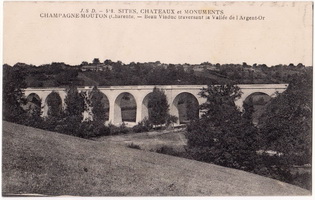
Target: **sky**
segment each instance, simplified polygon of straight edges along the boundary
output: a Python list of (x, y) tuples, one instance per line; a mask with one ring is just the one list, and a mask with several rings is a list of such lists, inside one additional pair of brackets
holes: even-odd
[[(195, 64), (205, 62), (225, 64), (230, 63), (265, 64), (269, 66), (279, 64), (301, 63), (308, 66), (312, 65), (312, 2), (292, 2), (257, 2), (253, 3), (245, 2), (228, 3), (202, 2), (180, 2), (175, 3), (163, 2), (153, 2), (149, 3), (137, 2), (37, 2), (4, 2), (3, 49), (3, 62), (12, 65), (18, 62), (37, 65), (46, 64), (53, 62), (64, 62), (72, 65), (79, 64), (83, 61), (92, 62), (93, 58), (98, 58), (102, 61), (109, 59), (113, 61), (121, 60), (123, 63), (140, 62), (184, 63)], [(40, 14), (53, 13), (80, 13), (82, 8), (100, 10), (104, 12), (108, 9), (138, 9), (156, 9), (195, 10), (202, 9), (223, 10), (225, 17), (236, 16), (261, 16), (266, 19), (253, 21), (239, 20), (187, 20), (133, 19), (90, 19), (56, 18), (41, 18)]]

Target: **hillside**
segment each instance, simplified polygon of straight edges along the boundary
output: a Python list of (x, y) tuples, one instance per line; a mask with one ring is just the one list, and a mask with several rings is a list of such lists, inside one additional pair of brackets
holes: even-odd
[(77, 77), (84, 82), (84, 85), (93, 86), (98, 86), (99, 84), (99, 83), (91, 78), (88, 77), (81, 72), (79, 72)]
[(56, 63), (46, 64), (38, 66), (30, 65), (23, 63), (17, 63), (12, 67), (5, 64), (3, 66), (4, 75), (10, 71), (14, 71), (20, 74), (25, 82), (25, 87), (62, 87), (71, 85), (82, 86), (92, 86), (96, 85), (100, 86), (127, 85), (194, 85), (217, 84), (225, 84), (229, 83), (240, 84), (262, 84), (285, 83), (290, 83), (294, 77), (304, 73), (312, 73), (312, 67), (306, 67), (301, 64), (296, 66), (292, 64), (288, 65), (279, 65), (273, 66), (259, 65), (255, 64), (252, 66), (245, 63), (241, 64), (213, 64), (209, 63), (193, 64), (163, 64), (158, 62), (152, 63), (134, 63), (124, 64), (120, 62), (111, 62), (107, 63), (87, 63), (79, 65), (68, 65), (64, 63)]
[(106, 142), (97, 142), (41, 130), (10, 123), (3, 121), (3, 158), (2, 191), (4, 196), (24, 194), (59, 195), (106, 196), (142, 196), (205, 195), (211, 196), (222, 195), (311, 195), (308, 191), (295, 186), (242, 171), (175, 157), (123, 147)]

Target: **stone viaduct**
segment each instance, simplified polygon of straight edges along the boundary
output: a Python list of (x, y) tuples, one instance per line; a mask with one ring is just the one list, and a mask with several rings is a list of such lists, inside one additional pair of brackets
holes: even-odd
[[(124, 95), (128, 94), (133, 97), (136, 105), (136, 121), (130, 124), (138, 123), (148, 116), (148, 98), (150, 94), (155, 86), (151, 86), (142, 85), (140, 86), (121, 86), (99, 87), (98, 88), (104, 95), (107, 98), (109, 110), (109, 115), (107, 123), (110, 122), (113, 124), (121, 124), (122, 120), (121, 101)], [(170, 114), (178, 117), (179, 115), (178, 105), (180, 98), (187, 97), (194, 99), (199, 105), (205, 102), (205, 99), (200, 97), (198, 94), (203, 87), (208, 87), (205, 85), (162, 85), (156, 87), (165, 91), (170, 108)], [(240, 84), (239, 86), (243, 95), (235, 103), (241, 110), (244, 100), (248, 97), (256, 93), (265, 94), (274, 97), (277, 92), (281, 93), (287, 89), (288, 84)], [(62, 102), (62, 108), (65, 108), (64, 100), (66, 96), (66, 88), (26, 88), (24, 92), (25, 96), (34, 95), (42, 101), (42, 115), (43, 117), (47, 116), (49, 107), (47, 103), (47, 97), (53, 92), (58, 93)], [(85, 91), (89, 94), (93, 87), (79, 87), (78, 91)]]

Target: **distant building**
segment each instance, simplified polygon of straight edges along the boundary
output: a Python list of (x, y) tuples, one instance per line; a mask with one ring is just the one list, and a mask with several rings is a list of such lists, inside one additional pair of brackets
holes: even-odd
[(98, 64), (96, 65), (86, 65), (81, 67), (81, 70), (84, 71), (105, 71), (106, 69), (110, 69), (111, 71), (112, 67), (111, 65), (102, 64)]

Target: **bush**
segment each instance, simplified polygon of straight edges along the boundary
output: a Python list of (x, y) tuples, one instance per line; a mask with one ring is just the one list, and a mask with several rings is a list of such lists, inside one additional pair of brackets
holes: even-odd
[(60, 125), (61, 119), (58, 117), (48, 116), (50, 117), (44, 118), (44, 119), (42, 124), (40, 128), (44, 129), (45, 130), (53, 131), (57, 131), (56, 128), (59, 123)]
[(85, 138), (97, 137), (110, 135), (110, 131), (109, 127), (107, 127), (103, 124), (96, 123), (92, 121), (85, 121), (87, 122), (82, 122), (79, 129), (80, 129), (80, 134), (77, 136)]
[(291, 184), (293, 184), (301, 187), (311, 191), (312, 189), (312, 177), (311, 173), (298, 173), (294, 175), (293, 176), (293, 180)]
[(161, 146), (163, 147), (158, 148), (155, 152), (168, 155), (176, 156), (181, 157), (179, 152), (175, 150), (171, 147), (165, 146)]
[(166, 120), (166, 125), (167, 127), (171, 125), (172, 125), (178, 121), (178, 117), (177, 117), (173, 115), (168, 114)]
[(110, 128), (104, 125), (103, 125), (99, 127), (98, 135), (96, 136), (106, 136), (110, 135)]
[(22, 120), (21, 120), (21, 124), (28, 126), (30, 126), (36, 128), (41, 128), (43, 124), (43, 118), (41, 117), (41, 113), (42, 113), (40, 109), (41, 105), (41, 103), (40, 101), (40, 105), (37, 107), (27, 109), (25, 113), (21, 114), (20, 116)]
[(147, 132), (153, 129), (153, 126), (151, 122), (146, 118), (140, 122), (135, 126), (132, 129), (132, 131), (136, 133), (143, 132)]
[(61, 118), (61, 119), (57, 124), (56, 128), (54, 129), (58, 132), (63, 133), (69, 135), (76, 136), (80, 136), (81, 129), (79, 128), (77, 128), (81, 126), (80, 116), (74, 115), (72, 116), (68, 116)]
[(83, 138), (87, 138), (105, 136), (110, 135), (110, 129), (103, 124), (96, 123), (92, 121), (77, 122), (77, 119), (72, 119), (72, 117), (68, 117), (64, 119), (62, 119), (54, 117), (49, 117), (45, 119), (47, 120), (42, 120), (42, 123), (36, 128), (40, 128), (45, 130), (54, 131), (56, 132)]
[(133, 143), (129, 144), (128, 145), (129, 148), (138, 149), (140, 150), (142, 148), (140, 146)]
[(131, 129), (127, 127), (126, 126), (123, 122), (123, 124), (119, 126), (112, 125), (114, 124), (109, 124), (108, 126), (110, 131), (110, 135), (114, 135), (125, 134), (131, 131)]

